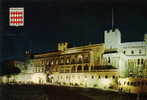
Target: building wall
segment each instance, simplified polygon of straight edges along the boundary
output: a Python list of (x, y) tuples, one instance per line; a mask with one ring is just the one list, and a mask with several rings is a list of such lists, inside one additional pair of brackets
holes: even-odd
[(121, 43), (121, 31), (120, 33), (119, 29), (116, 29), (114, 30), (105, 31), (104, 34), (104, 41), (105, 39), (104, 43), (105, 42), (106, 49), (119, 48)]
[(75, 73), (59, 73), (61, 74), (57, 73), (53, 74), (50, 78), (51, 80), (50, 82), (55, 84), (58, 85), (74, 86), (87, 87), (100, 88), (104, 89), (113, 88), (113, 89), (117, 87), (116, 83), (117, 85), (117, 82), (116, 81), (118, 77), (117, 72), (116, 70), (100, 70), (97, 72), (91, 72), (77, 73), (79, 74)]

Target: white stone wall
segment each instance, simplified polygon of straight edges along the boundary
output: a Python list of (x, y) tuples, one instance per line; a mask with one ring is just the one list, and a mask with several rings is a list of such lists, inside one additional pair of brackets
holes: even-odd
[(113, 30), (115, 31), (110, 30), (108, 31), (110, 32), (106, 31), (104, 33), (105, 38), (104, 36), (105, 40), (104, 38), (105, 42), (106, 49), (117, 48), (119, 48), (121, 41), (121, 34), (119, 30), (117, 29)]
[[(119, 68), (119, 66), (120, 54), (118, 53), (111, 53), (109, 54), (104, 54), (103, 57), (103, 64), (106, 65), (111, 65), (116, 68)], [(109, 62), (109, 60), (110, 60), (110, 61)]]
[(143, 56), (147, 55), (146, 52), (147, 54), (146, 50), (146, 46), (145, 42), (128, 42), (126, 43), (122, 43), (121, 45), (120, 52), (121, 52), (128, 56)]

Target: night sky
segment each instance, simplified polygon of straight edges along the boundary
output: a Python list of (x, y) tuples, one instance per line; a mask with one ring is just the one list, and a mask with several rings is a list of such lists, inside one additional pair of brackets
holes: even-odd
[[(1, 13), (1, 22), (2, 28), (1, 35), (2, 47), (1, 45), (2, 55), (2, 59), (15, 58), (22, 58), (25, 51), (31, 49), (32, 52), (44, 52), (57, 49), (57, 42), (63, 42), (67, 41), (73, 46), (86, 45), (90, 43), (103, 43), (104, 34), (104, 30), (108, 30), (111, 29), (111, 12), (114, 7), (114, 28), (119, 28), (122, 34), (122, 42), (133, 41), (143, 41), (144, 35), (147, 31), (147, 2), (128, 2), (125, 0), (119, 2), (107, 0), (3, 0), (2, 4)], [(8, 7), (24, 7), (25, 13), (25, 23), (24, 27), (9, 27), (8, 22)]]

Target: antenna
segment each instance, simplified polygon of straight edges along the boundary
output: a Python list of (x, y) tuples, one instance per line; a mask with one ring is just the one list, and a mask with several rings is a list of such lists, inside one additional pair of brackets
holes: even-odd
[(112, 7), (112, 30), (114, 27), (114, 9)]
[(32, 50), (32, 40), (28, 41), (30, 42), (29, 46), (30, 45), (29, 49), (31, 49), (29, 51), (31, 54)]

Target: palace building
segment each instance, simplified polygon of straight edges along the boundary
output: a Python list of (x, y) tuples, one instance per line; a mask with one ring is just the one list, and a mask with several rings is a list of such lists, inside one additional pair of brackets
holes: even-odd
[[(28, 58), (26, 62), (25, 63), (27, 66), (27, 71), (22, 75), (28, 75), (26, 76), (30, 78), (27, 80), (20, 80), (18, 81), (30, 82), (30, 81), (34, 83), (35, 84), (49, 84), (58, 85), (71, 86), (88, 87), (106, 89), (111, 89), (125, 91), (133, 93), (137, 93), (139, 88), (140, 87), (133, 87), (134, 90), (132, 92), (132, 88), (127, 85), (122, 85), (122, 79), (124, 83), (125, 82), (130, 82), (128, 79), (129, 77), (134, 78), (142, 78), (142, 80), (147, 80), (147, 34), (144, 35), (144, 40), (139, 42), (126, 42), (122, 43), (121, 40), (121, 33), (119, 29), (113, 29), (115, 30), (104, 31), (104, 43), (96, 44), (91, 44), (83, 46), (75, 47), (69, 47), (67, 42), (63, 43), (58, 43), (58, 48), (56, 51), (43, 53), (31, 53), (27, 52), (26, 55)], [(137, 82), (135, 81), (131, 79), (132, 82)], [(145, 81), (146, 83), (147, 85), (147, 81)], [(143, 92), (147, 92), (147, 90)]]

